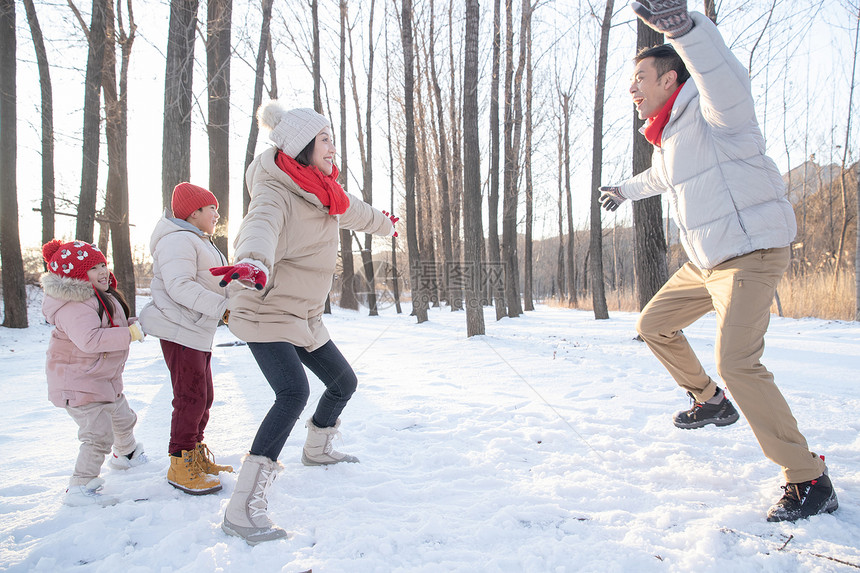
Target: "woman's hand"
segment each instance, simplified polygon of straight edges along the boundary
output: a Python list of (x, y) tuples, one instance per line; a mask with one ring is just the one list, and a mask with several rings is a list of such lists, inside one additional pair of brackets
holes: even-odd
[(255, 288), (260, 291), (265, 287), (267, 280), (267, 272), (249, 259), (244, 259), (235, 265), (216, 267), (210, 268), (210, 273), (214, 276), (221, 276), (224, 278), (218, 284), (223, 287), (226, 286), (233, 280), (237, 280), (242, 284), (248, 288)]
[[(388, 212), (383, 210), (382, 213), (391, 220), (392, 224), (393, 225), (394, 225), (399, 221), (399, 217), (396, 217)], [(392, 236), (397, 238), (398, 234), (397, 231), (395, 230)]]

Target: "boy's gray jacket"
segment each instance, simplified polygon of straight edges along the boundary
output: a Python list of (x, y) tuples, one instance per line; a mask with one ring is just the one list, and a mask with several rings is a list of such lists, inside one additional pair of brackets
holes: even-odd
[(245, 288), (232, 281), (229, 328), (239, 339), (250, 342), (287, 342), (312, 351), (329, 341), (329, 335), (322, 322), (325, 301), (330, 290), (338, 256), (339, 228), (380, 235), (391, 235), (394, 229), (391, 221), (381, 212), (349, 193), (350, 204), (344, 215), (332, 216), (315, 195), (303, 190), (274, 163), (276, 148), (272, 147), (261, 153), (248, 168), (246, 178), (251, 197), (249, 208), (234, 242), (234, 260), (251, 259), (261, 262), (267, 270), (267, 284), (262, 291)]
[(166, 216), (160, 219), (153, 232), (150, 247), (153, 259), (153, 277), (151, 285), (152, 300), (139, 312), (139, 320), (144, 333), (197, 350), (206, 352), (211, 351), (216, 328), (227, 307), (227, 288), (219, 286), (220, 277), (213, 276), (209, 271), (211, 267), (227, 265), (226, 259), (213, 243), (210, 237), (189, 223)]
[(710, 269), (728, 259), (761, 249), (788, 246), (795, 237), (796, 223), (793, 208), (785, 196), (784, 184), (775, 163), (765, 154), (765, 143), (756, 119), (748, 72), (726, 46), (715, 25), (703, 14), (691, 12), (695, 26), (689, 33), (670, 41), (686, 65), (692, 77), (681, 88), (662, 136), (662, 148), (655, 146), (650, 168), (619, 185), (622, 193), (628, 199), (636, 200), (667, 192), (672, 206), (673, 217), (679, 228), (681, 241), (692, 263), (703, 269)]

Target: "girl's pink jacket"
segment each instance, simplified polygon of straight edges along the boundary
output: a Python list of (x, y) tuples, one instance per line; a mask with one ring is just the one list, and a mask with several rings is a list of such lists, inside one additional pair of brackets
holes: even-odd
[(47, 321), (55, 327), (51, 335), (47, 352), (46, 369), (49, 399), (57, 407), (80, 406), (94, 402), (114, 402), (121, 396), (123, 389), (122, 373), (128, 356), (131, 338), (126, 317), (118, 303), (111, 298), (114, 307), (113, 322), (117, 327), (111, 327), (106, 312), (100, 321), (98, 314), (98, 302), (91, 283), (46, 272), (41, 279), (44, 292), (42, 311)]

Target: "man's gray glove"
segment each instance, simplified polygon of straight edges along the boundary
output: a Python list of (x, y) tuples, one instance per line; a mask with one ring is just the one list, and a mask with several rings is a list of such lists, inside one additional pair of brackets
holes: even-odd
[(635, 1), (631, 2), (631, 8), (644, 23), (651, 28), (663, 34), (668, 38), (677, 38), (689, 32), (693, 26), (693, 22), (687, 10), (687, 0), (642, 0), (642, 3)]
[(604, 209), (608, 211), (615, 211), (626, 199), (621, 193), (619, 187), (610, 186), (605, 187), (601, 187), (598, 189), (601, 194), (599, 198), (599, 201)]

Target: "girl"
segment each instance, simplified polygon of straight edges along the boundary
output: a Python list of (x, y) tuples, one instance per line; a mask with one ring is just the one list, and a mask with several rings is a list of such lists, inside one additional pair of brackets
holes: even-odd
[(325, 301), (329, 292), (337, 258), (339, 227), (381, 235), (393, 236), (395, 219), (346, 193), (337, 182), (338, 171), (334, 163), (335, 149), (329, 120), (311, 109), (285, 109), (275, 100), (261, 106), (257, 115), (259, 124), (270, 131), (270, 139), (277, 145), (261, 153), (248, 168), (246, 178), (251, 197), (248, 213), (243, 220), (235, 244), (236, 265), (210, 269), (215, 276), (223, 276), (222, 285), (235, 278), (249, 289), (236, 289), (231, 295), (229, 329), (247, 344), (275, 394), (275, 401), (257, 432), (250, 451), (243, 464), (222, 524), (225, 533), (241, 537), (251, 544), (286, 537), (286, 532), (272, 523), (266, 515), (266, 493), (281, 466), (276, 459), (310, 396), (305, 365), (327, 386), (312, 417), (307, 420), (308, 435), (301, 458), (306, 466), (358, 461), (355, 457), (332, 450), (332, 442), (340, 424), (339, 416), (357, 387), (356, 375), (332, 341), (321, 320)]
[(129, 319), (129, 307), (121, 294), (115, 290), (116, 282), (114, 275), (107, 269), (105, 257), (96, 246), (82, 241), (64, 243), (53, 239), (42, 247), (48, 271), (41, 278), (44, 295), (42, 310), (47, 322), (54, 325), (47, 352), (46, 371), (50, 401), (56, 406), (64, 408), (79, 426), (80, 450), (64, 501), (68, 505), (114, 505), (118, 500), (98, 493), (105, 481), (98, 477), (106, 455), (113, 449), (110, 465), (116, 469), (127, 469), (147, 462), (142, 444), (135, 441), (133, 430), (137, 419), (123, 394), (122, 372), (129, 353), (130, 342), (143, 339), (143, 334), (135, 319)]

